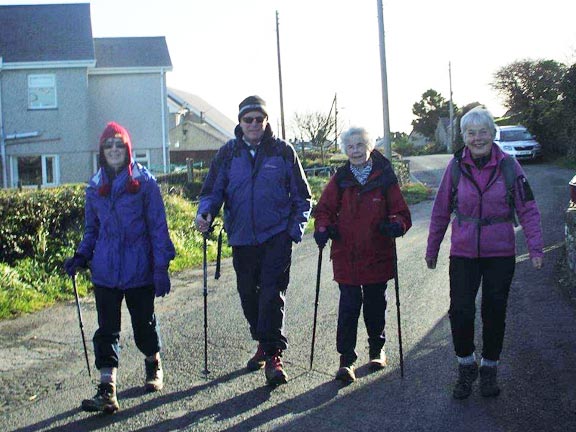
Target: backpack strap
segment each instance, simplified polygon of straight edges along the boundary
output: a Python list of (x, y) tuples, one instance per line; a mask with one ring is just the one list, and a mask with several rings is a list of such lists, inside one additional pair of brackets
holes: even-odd
[(458, 200), (457, 196), (458, 186), (461, 174), (460, 161), (459, 159), (454, 158), (451, 164), (451, 200), (450, 205), (451, 213), (456, 211), (458, 207)]
[(505, 181), (506, 189), (506, 197), (510, 210), (509, 219), (513, 220), (515, 226), (518, 226), (518, 223), (515, 210), (515, 183), (516, 179), (515, 164), (515, 160), (511, 156), (507, 155), (502, 160), (500, 164), (500, 168)]
[(451, 165), (451, 196), (450, 205), (451, 213), (455, 214), (459, 224), (463, 221), (472, 222), (480, 226), (511, 222), (516, 226), (518, 225), (515, 209), (515, 182), (516, 178), (515, 167), (515, 161), (511, 156), (507, 155), (500, 161), (500, 170), (504, 178), (506, 190), (506, 201), (509, 207), (509, 214), (505, 217), (477, 218), (461, 214), (458, 208), (458, 185), (460, 180), (462, 168), (461, 169), (462, 152), (457, 152)]

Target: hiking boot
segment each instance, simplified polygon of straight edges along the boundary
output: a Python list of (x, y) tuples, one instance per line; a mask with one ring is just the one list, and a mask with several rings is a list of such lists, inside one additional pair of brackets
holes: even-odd
[(266, 357), (262, 347), (259, 343), (256, 352), (252, 358), (247, 362), (247, 369), (250, 371), (256, 371), (261, 369), (265, 366), (266, 362)]
[(160, 391), (163, 387), (163, 371), (161, 361), (160, 359), (151, 362), (145, 359), (146, 380), (145, 381), (145, 390), (148, 392), (153, 392)]
[(369, 370), (374, 371), (380, 370), (384, 368), (387, 364), (387, 359), (384, 352), (381, 348), (380, 350), (369, 350), (369, 359), (370, 359), (368, 364)]
[(474, 363), (470, 365), (459, 364), (459, 376), (453, 390), (453, 397), (456, 399), (464, 399), (470, 396), (472, 390), (472, 386), (473, 382), (477, 379), (478, 375), (478, 365)]
[(500, 389), (497, 383), (497, 367), (481, 366), (479, 370), (480, 376), (480, 392), (483, 397), (494, 397), (499, 395)]
[(283, 369), (283, 364), (281, 358), (281, 351), (279, 350), (266, 358), (265, 369), (265, 374), (268, 384), (274, 386), (287, 383), (287, 376)]
[(347, 384), (354, 382), (356, 380), (355, 371), (355, 366), (353, 361), (346, 360), (342, 355), (340, 358), (340, 367), (336, 374), (335, 379)]
[(119, 410), (119, 405), (116, 396), (116, 386), (112, 383), (102, 383), (97, 386), (97, 394), (92, 398), (83, 400), (81, 405), (82, 410), (89, 412), (102, 412), (111, 414)]

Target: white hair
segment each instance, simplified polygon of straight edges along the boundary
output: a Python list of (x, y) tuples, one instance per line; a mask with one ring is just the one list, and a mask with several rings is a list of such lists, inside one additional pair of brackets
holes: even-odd
[(346, 149), (347, 145), (351, 143), (351, 138), (355, 136), (361, 136), (363, 142), (369, 150), (371, 152), (375, 147), (375, 142), (371, 139), (370, 135), (366, 129), (362, 127), (350, 127), (349, 129), (343, 132), (340, 136), (340, 148), (342, 153), (346, 155)]
[(466, 113), (460, 120), (460, 128), (463, 138), (469, 126), (485, 127), (489, 129), (494, 140), (496, 133), (496, 128), (494, 120), (492, 114), (487, 110), (481, 106), (477, 106), (471, 110)]

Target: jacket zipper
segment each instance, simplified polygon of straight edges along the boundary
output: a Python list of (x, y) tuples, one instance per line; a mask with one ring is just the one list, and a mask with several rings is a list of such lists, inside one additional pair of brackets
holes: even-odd
[(255, 166), (257, 153), (253, 157), (250, 152), (251, 151), (247, 151), (249, 159), (251, 158), (250, 162), (252, 167), (251, 180), (251, 211), (253, 242), (254, 245), (258, 244), (256, 231), (255, 224), (255, 215), (254, 196), (255, 182), (255, 178), (257, 174), (256, 168)]
[[(485, 190), (482, 191), (475, 180), (472, 174), (462, 170), (465, 178), (466, 176), (477, 190), (479, 194), (479, 215), (478, 219), (481, 220), (483, 212), (483, 194), (494, 184), (497, 177), (494, 176), (499, 165), (496, 165), (491, 173)], [(481, 246), (481, 231), (482, 227), (479, 222), (477, 225), (477, 257), (480, 258)]]

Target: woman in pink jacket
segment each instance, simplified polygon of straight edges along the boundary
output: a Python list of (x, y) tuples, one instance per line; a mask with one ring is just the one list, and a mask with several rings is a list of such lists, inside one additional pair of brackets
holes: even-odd
[[(431, 218), (425, 262), (430, 270), (436, 267), (439, 249), (453, 213), (450, 259), (449, 271), (450, 281), (450, 305), (449, 314), (453, 342), (459, 366), (459, 376), (453, 391), (454, 399), (465, 399), (471, 394), (473, 383), (480, 374), (480, 390), (483, 397), (497, 396), (500, 392), (496, 377), (504, 336), (507, 301), (515, 266), (515, 212), (524, 231), (532, 264), (537, 269), (541, 269), (543, 256), (543, 245), (539, 212), (532, 192), (520, 164), (515, 160), (505, 160), (509, 157), (493, 142), (496, 130), (492, 115), (484, 108), (476, 107), (461, 118), (461, 132), (466, 146), (456, 153), (446, 169), (435, 200)], [(483, 343), (479, 369), (476, 361), (474, 340), (475, 300), (482, 281), (482, 298), (481, 313), (483, 325), (482, 339)]]

